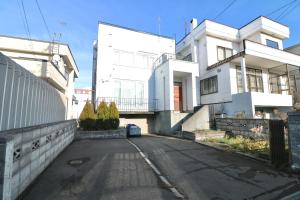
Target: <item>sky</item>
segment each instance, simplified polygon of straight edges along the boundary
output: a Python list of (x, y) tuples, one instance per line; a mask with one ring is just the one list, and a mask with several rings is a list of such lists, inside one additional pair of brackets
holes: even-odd
[[(1, 21), (0, 30), (0, 35), (7, 35), (27, 38), (25, 16), (22, 7), (23, 2), (31, 38), (51, 41), (54, 33), (62, 35), (59, 41), (69, 45), (74, 56), (80, 72), (79, 78), (75, 81), (75, 87), (80, 88), (87, 87), (91, 87), (92, 77), (92, 60), (93, 42), (97, 37), (98, 28), (97, 30), (98, 21), (103, 21), (148, 32), (158, 33), (158, 21), (160, 21), (160, 34), (173, 37), (178, 41), (185, 35), (185, 23), (189, 23), (192, 18), (198, 18), (198, 23), (205, 19), (210, 19), (237, 28), (241, 27), (255, 18), (261, 15), (268, 17), (290, 27), (290, 38), (284, 41), (284, 48), (300, 42), (300, 0), (189, 0), (0, 0), (0, 17)], [(38, 1), (50, 33), (49, 35), (41, 17), (36, 1)], [(278, 9), (290, 2), (288, 6)], [(224, 12), (222, 12), (227, 6), (229, 8)]]

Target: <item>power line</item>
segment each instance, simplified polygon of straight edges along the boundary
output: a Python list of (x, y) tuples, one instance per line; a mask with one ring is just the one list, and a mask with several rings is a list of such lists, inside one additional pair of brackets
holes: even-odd
[(285, 8), (276, 18), (276, 20), (279, 20), (281, 16), (284, 16), (292, 6), (294, 4), (291, 4)]
[(212, 20), (215, 20), (216, 19), (229, 9), (237, 0), (232, 0), (218, 15)]
[(24, 5), (23, 0), (21, 0), (21, 3), (24, 16), (25, 20), (26, 27), (29, 39), (31, 40), (31, 35), (28, 23), (27, 16)]
[(289, 7), (289, 6), (299, 0), (293, 0), (285, 4), (271, 12), (266, 15), (269, 16), (270, 16), (274, 14), (275, 13), (276, 13), (281, 10), (287, 7)]
[(41, 16), (46, 29), (50, 40), (52, 39), (51, 36), (48, 25), (47, 24), (44, 16), (39, 4), (38, 0), (35, 0), (36, 3)]
[(22, 12), (22, 10), (19, 0), (17, 0), (17, 2), (18, 6), (21, 19), (22, 23), (26, 33), (27, 37), (28, 38), (29, 38), (29, 34), (27, 30), (26, 26)]
[(286, 8), (286, 12), (282, 13), (280, 13), (282, 14), (275, 19), (277, 20), (281, 19), (285, 17), (291, 13), (293, 13), (291, 12), (299, 6), (299, 3), (295, 3), (297, 4), (293, 4), (294, 6), (291, 5), (287, 10)]

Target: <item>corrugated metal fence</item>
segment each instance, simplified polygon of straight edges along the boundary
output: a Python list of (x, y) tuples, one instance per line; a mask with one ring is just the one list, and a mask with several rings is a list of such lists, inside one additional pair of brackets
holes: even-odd
[(18, 128), (36, 125), (53, 122), (65, 120), (66, 116), (66, 99), (61, 93), (51, 86), (45, 81), (37, 77), (7, 57), (0, 53), (0, 131), (14, 128)]

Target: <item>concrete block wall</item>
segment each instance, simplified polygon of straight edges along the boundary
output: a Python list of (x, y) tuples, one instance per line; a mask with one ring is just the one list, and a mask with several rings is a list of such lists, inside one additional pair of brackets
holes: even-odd
[(5, 164), (1, 166), (1, 175), (6, 174), (1, 183), (2, 193), (2, 199), (8, 200), (11, 199), (16, 199), (59, 154), (63, 150), (73, 141), (77, 126), (75, 119), (74, 120), (65, 121), (17, 129), (13, 129), (0, 132), (0, 151), (1, 155), (0, 157), (5, 159), (4, 161), (0, 161)]
[(77, 131), (76, 136), (75, 134), (75, 139), (79, 139), (77, 140), (84, 139), (123, 139), (127, 138), (127, 135), (126, 128), (118, 128), (120, 129), (112, 130), (107, 130), (89, 131)]
[(228, 131), (235, 135), (240, 135), (256, 139), (268, 139), (269, 137), (269, 120), (267, 119), (248, 119), (228, 118), (216, 118), (216, 126), (218, 130), (227, 131)]
[(289, 137), (288, 135), (289, 141), (289, 147), (291, 167), (294, 171), (300, 171), (300, 112), (289, 112), (288, 115), (288, 131)]

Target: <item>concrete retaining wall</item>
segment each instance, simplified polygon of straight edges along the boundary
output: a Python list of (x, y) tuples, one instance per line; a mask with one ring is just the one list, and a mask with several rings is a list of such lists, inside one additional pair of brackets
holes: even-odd
[(289, 144), (291, 168), (295, 171), (300, 171), (300, 112), (289, 112), (288, 115), (288, 131), (289, 137), (288, 135), (289, 140)]
[(206, 104), (205, 106), (201, 107), (198, 111), (194, 112), (192, 116), (187, 119), (187, 120), (183, 122), (182, 127), (182, 131), (186, 131), (191, 132), (197, 130), (205, 129), (209, 129), (210, 128), (209, 123), (209, 108)]
[(76, 139), (122, 139), (127, 138), (126, 129), (124, 128), (120, 128), (116, 130), (112, 130), (94, 131), (77, 131), (75, 138)]
[(232, 133), (234, 135), (241, 135), (247, 137), (258, 139), (268, 139), (269, 137), (269, 120), (265, 119), (247, 119), (227, 118), (216, 118), (216, 126), (218, 130), (228, 131)]
[(75, 120), (68, 120), (70, 121), (65, 121), (17, 129), (13, 129), (0, 132), (0, 158), (1, 182), (0, 189), (2, 193), (1, 199), (9, 200), (17, 198), (35, 179), (58, 155), (62, 151), (72, 142), (75, 134), (77, 125)]
[(191, 113), (179, 113), (172, 111), (159, 111), (161, 112), (157, 112), (155, 116), (155, 131), (156, 133), (165, 134), (169, 134), (173, 135), (176, 131), (181, 131), (181, 126), (184, 121), (185, 120), (191, 115), (193, 114)]
[(141, 128), (141, 133), (144, 134), (153, 133), (154, 131), (154, 114), (120, 114), (120, 126), (124, 126), (124, 127), (128, 124), (135, 124)]

